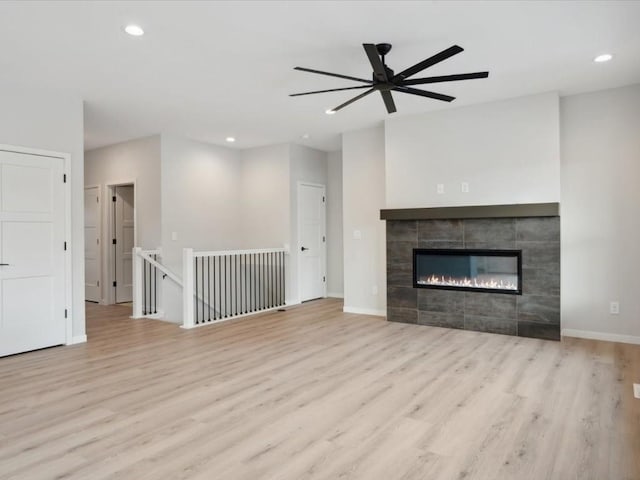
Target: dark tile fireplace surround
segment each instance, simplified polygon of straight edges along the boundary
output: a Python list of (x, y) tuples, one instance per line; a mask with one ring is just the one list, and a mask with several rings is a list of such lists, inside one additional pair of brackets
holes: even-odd
[[(386, 220), (387, 262), (387, 319), (391, 321), (556, 340), (560, 340), (560, 228), (558, 204), (539, 204), (387, 210), (381, 210), (381, 218)], [(413, 249), (458, 249), (521, 250), (522, 295), (471, 291), (413, 288)]]

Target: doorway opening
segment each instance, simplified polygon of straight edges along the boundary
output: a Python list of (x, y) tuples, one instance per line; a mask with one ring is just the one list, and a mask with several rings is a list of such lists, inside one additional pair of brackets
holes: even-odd
[(115, 185), (109, 185), (110, 203), (108, 210), (110, 241), (106, 249), (109, 272), (109, 287), (108, 304), (127, 304), (133, 301), (133, 265), (132, 250), (136, 244), (135, 183), (124, 183)]

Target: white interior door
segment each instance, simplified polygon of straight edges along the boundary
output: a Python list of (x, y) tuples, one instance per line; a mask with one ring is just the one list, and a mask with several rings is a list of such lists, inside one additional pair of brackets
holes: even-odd
[(84, 204), (84, 219), (85, 247), (85, 300), (95, 302), (99, 302), (101, 298), (100, 283), (101, 272), (100, 269), (101, 264), (100, 253), (100, 191), (98, 186), (85, 187)]
[(66, 338), (65, 301), (65, 264), (63, 159), (19, 153), (0, 151), (0, 357), (65, 343)]
[(326, 296), (325, 287), (326, 281), (325, 214), (325, 186), (299, 184), (298, 196), (299, 246), (299, 269), (301, 302)]
[(134, 246), (135, 236), (134, 209), (134, 189), (133, 185), (115, 186), (115, 231), (116, 235), (115, 254), (115, 279), (116, 277), (115, 302), (117, 303), (132, 302), (132, 250)]

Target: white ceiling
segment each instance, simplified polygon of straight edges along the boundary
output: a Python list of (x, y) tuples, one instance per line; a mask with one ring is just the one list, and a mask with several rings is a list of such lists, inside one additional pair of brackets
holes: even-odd
[[(398, 116), (548, 91), (558, 91), (563, 95), (640, 82), (640, 1), (541, 1), (453, 2), (449, 1), (255, 2), (46, 2), (0, 2), (0, 89), (25, 87), (79, 96), (85, 100), (85, 142), (88, 149), (161, 132), (219, 144), (230, 134), (238, 139), (234, 146), (240, 148), (293, 141), (326, 150), (340, 149), (340, 132), (376, 125), (388, 117), (379, 94), (369, 96), (330, 117), (323, 112), (360, 92), (340, 92), (293, 98), (288, 93), (356, 85), (352, 82), (292, 70), (295, 65), (368, 78), (372, 73), (361, 43), (393, 43), (393, 49), (385, 60), (397, 72), (456, 43), (466, 50), (417, 76), (426, 76), (489, 70), (490, 78), (429, 86), (432, 90), (459, 97), (452, 104), (395, 93)], [(147, 33), (138, 39), (124, 34), (122, 27), (137, 22)], [(610, 51), (615, 59), (605, 64), (592, 63), (594, 55)]]

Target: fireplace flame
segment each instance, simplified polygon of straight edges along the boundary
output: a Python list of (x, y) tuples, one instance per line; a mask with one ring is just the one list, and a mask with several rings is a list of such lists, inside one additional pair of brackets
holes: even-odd
[(487, 279), (471, 278), (464, 277), (460, 278), (440, 276), (436, 275), (431, 275), (418, 279), (418, 284), (423, 285), (446, 286), (493, 289), (518, 291), (518, 286), (514, 282), (498, 279), (491, 278)]

